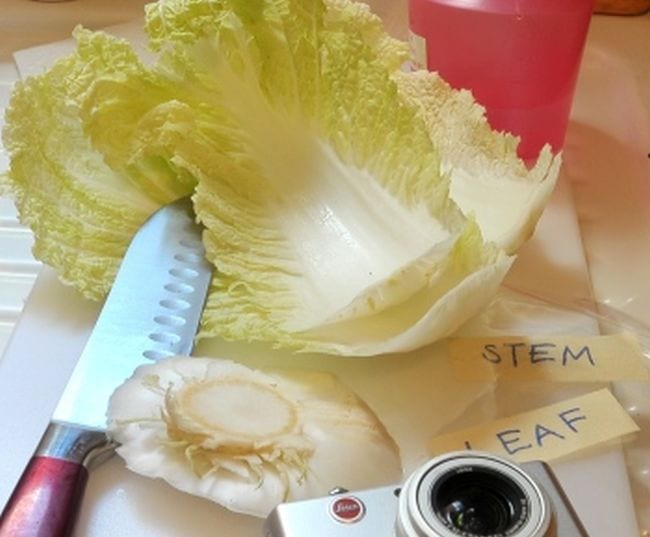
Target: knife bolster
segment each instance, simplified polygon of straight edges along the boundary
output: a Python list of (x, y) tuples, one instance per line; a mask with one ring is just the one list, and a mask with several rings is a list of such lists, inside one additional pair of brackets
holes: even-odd
[(111, 456), (116, 445), (108, 439), (104, 431), (88, 429), (64, 423), (54, 421), (49, 424), (35, 453), (36, 456), (52, 457), (81, 464), (88, 468), (102, 462)]

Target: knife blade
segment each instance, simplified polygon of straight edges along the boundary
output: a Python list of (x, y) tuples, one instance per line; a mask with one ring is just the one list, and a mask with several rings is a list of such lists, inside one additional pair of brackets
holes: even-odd
[(94, 327), (55, 409), (50, 423), (0, 517), (0, 537), (63, 537), (71, 533), (88, 477), (88, 468), (110, 457), (116, 447), (105, 434), (106, 410), (111, 393), (141, 365), (179, 354), (190, 355), (212, 274), (212, 265), (205, 260), (200, 225), (196, 224), (190, 198), (183, 198), (161, 208), (144, 223), (132, 239)]

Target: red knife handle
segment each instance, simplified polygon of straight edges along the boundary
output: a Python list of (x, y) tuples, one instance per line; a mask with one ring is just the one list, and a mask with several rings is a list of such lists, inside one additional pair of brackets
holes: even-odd
[(0, 537), (65, 537), (71, 535), (88, 477), (88, 467), (104, 460), (113, 453), (115, 445), (109, 441), (103, 431), (88, 429), (58, 422), (52, 422), (47, 428), (35, 453), (23, 473), (0, 518)]
[(83, 464), (58, 458), (43, 456), (34, 456), (27, 466), (0, 519), (0, 537), (65, 537), (70, 535), (76, 518), (88, 477), (88, 470)]

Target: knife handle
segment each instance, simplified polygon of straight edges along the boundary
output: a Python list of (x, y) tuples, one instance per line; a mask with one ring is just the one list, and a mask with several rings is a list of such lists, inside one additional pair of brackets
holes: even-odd
[(65, 537), (71, 534), (73, 526), (88, 478), (88, 470), (83, 464), (58, 458), (42, 456), (34, 456), (29, 462), (0, 519), (0, 537)]
[(67, 537), (71, 534), (88, 478), (88, 465), (104, 455), (112, 453), (112, 446), (102, 431), (91, 431), (64, 424), (53, 422), (48, 427), (38, 448), (25, 469), (0, 518), (0, 537)]

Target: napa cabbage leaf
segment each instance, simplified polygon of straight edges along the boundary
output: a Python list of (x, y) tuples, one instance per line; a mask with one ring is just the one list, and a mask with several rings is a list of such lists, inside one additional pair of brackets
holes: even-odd
[(489, 130), (482, 110), (467, 93), (453, 91), (433, 74), (400, 72), (408, 53), (404, 44), (386, 35), (379, 20), (364, 5), (347, 0), (164, 0), (146, 7), (146, 31), (156, 60), (145, 66), (124, 42), (104, 34), (77, 30), (78, 50), (48, 72), (19, 86), (10, 106), (5, 140), (11, 154), (11, 169), (4, 182), (15, 195), (22, 217), (34, 230), (38, 255), (89, 297), (105, 294), (129, 237), (150, 211), (173, 198), (192, 193), (196, 215), (205, 227), (204, 240), (208, 258), (217, 268), (205, 309), (200, 336), (269, 343), (298, 350), (364, 356), (413, 349), (448, 335), (491, 300), (513, 260), (512, 254), (530, 234), (553, 187), (559, 162), (546, 151), (531, 172), (515, 157), (516, 140)]

